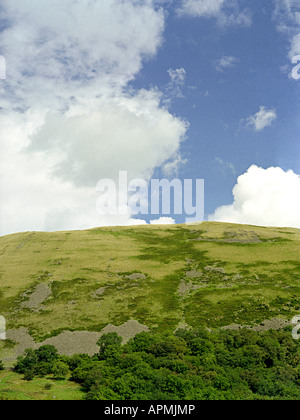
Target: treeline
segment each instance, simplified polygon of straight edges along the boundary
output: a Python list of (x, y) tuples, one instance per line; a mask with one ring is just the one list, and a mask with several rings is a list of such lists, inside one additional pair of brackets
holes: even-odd
[(26, 380), (51, 375), (56, 379), (68, 379), (80, 384), (85, 392), (87, 400), (196, 400), (281, 399), (296, 400), (300, 399), (300, 344), (292, 338), (290, 331), (271, 331), (259, 333), (248, 330), (210, 332), (198, 328), (197, 330), (179, 330), (173, 335), (169, 334), (141, 333), (124, 345), (121, 338), (115, 333), (104, 334), (98, 342), (99, 352), (92, 357), (85, 354), (66, 356), (59, 355), (54, 346), (43, 346), (36, 350), (27, 350), (24, 356), (18, 358), (15, 369), (18, 373), (23, 374)]

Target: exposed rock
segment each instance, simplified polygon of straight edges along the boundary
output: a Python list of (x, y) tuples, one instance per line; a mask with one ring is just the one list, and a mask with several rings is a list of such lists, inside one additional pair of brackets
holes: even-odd
[(225, 274), (225, 270), (223, 268), (211, 266), (206, 266), (205, 269), (205, 271), (218, 273)]
[(98, 298), (103, 295), (107, 288), (106, 287), (102, 287), (93, 292), (91, 294), (92, 297), (97, 299)]
[(105, 334), (109, 332), (115, 332), (122, 337), (124, 342), (126, 342), (137, 334), (143, 332), (149, 332), (149, 328), (145, 325), (141, 324), (137, 321), (133, 320), (130, 320), (118, 327), (117, 327), (111, 324), (107, 325), (102, 331), (101, 334)]
[(148, 327), (134, 320), (130, 320), (122, 325), (117, 327), (111, 324), (107, 325), (101, 332), (75, 331), (76, 332), (65, 331), (55, 337), (50, 338), (41, 343), (36, 343), (29, 333), (27, 329), (23, 328), (16, 330), (11, 330), (7, 331), (7, 338), (17, 343), (14, 350), (15, 354), (14, 359), (23, 354), (27, 348), (36, 349), (44, 345), (51, 345), (55, 346), (60, 354), (69, 355), (84, 353), (91, 356), (99, 351), (99, 347), (97, 346), (97, 342), (102, 335), (111, 332), (115, 332), (123, 338), (123, 342), (125, 343), (139, 333), (149, 331)]
[(138, 273), (134, 273), (130, 275), (128, 275), (124, 278), (126, 278), (130, 280), (145, 279), (146, 279), (146, 276), (144, 274)]
[(191, 270), (191, 271), (186, 272), (186, 277), (189, 278), (197, 278), (203, 276), (203, 273), (199, 271), (195, 270)]
[[(42, 283), (37, 285), (33, 293), (29, 295), (29, 299), (21, 303), (21, 308), (38, 309), (43, 302), (49, 297), (51, 296), (52, 292), (49, 286), (46, 284)], [(27, 294), (23, 295), (27, 297)]]

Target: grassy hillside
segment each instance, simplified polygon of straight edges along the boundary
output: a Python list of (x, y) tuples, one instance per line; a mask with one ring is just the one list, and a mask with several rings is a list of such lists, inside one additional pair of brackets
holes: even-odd
[[(49, 233), (29, 232), (0, 237), (0, 312), (7, 320), (8, 337), (13, 340), (15, 331), (27, 331), (35, 342), (42, 342), (65, 331), (100, 332), (110, 323), (117, 327), (133, 319), (153, 331), (174, 331), (178, 326), (205, 327), (211, 329), (237, 325), (260, 326), (265, 320), (270, 320), (269, 327), (280, 325), (280, 319), (289, 323), (294, 316), (300, 314), (300, 231), (296, 229), (267, 228), (217, 223), (204, 223), (197, 225), (151, 226), (101, 228), (83, 231)], [(2, 355), (9, 357), (13, 352), (2, 344)]]

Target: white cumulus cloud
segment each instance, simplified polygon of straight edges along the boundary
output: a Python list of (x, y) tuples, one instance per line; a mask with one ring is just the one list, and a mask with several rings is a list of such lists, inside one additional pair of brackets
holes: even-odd
[(96, 185), (100, 178), (117, 178), (119, 171), (127, 170), (130, 178), (149, 178), (157, 167), (180, 159), (180, 146), (185, 137), (187, 123), (171, 114), (163, 104), (162, 93), (155, 89), (134, 91), (127, 86), (133, 80), (142, 68), (144, 62), (154, 57), (162, 44), (165, 24), (165, 14), (150, 0), (63, 0), (1, 0), (0, 19), (5, 21), (5, 28), (0, 33), (0, 50), (8, 63), (6, 79), (0, 86), (0, 191), (1, 195), (0, 214), (0, 234), (26, 230), (48, 230), (79, 229), (102, 225), (144, 223), (127, 215), (101, 216), (96, 211), (97, 194)]
[(237, 0), (182, 0), (182, 4), (178, 9), (178, 14), (181, 16), (189, 16), (196, 17), (213, 18), (217, 19), (218, 23), (225, 26), (232, 25), (250, 26), (252, 22), (251, 14), (248, 9), (240, 10), (239, 3)]
[(8, 26), (0, 35), (0, 48), (9, 65), (7, 71), (7, 80), (10, 87), (11, 99), (22, 101), (22, 105), (31, 106), (34, 101), (39, 105), (59, 102), (60, 106), (68, 106), (71, 98), (75, 100), (78, 96), (93, 96), (120, 91), (141, 69), (143, 61), (155, 55), (162, 41), (164, 26), (164, 17), (162, 11), (154, 9), (151, 0), (134, 1), (106, 0), (97, 1), (83, 0), (79, 1), (73, 0), (1, 0), (1, 18), (7, 22)]
[(289, 227), (300, 228), (300, 176), (294, 173), (292, 170), (286, 171), (278, 167), (272, 167), (265, 169), (252, 165), (247, 172), (239, 177), (236, 185), (233, 190), (234, 199), (233, 204), (217, 208), (214, 213), (207, 218), (212, 221), (247, 224), (263, 226)]
[(151, 220), (150, 223), (150, 224), (155, 225), (166, 225), (175, 224), (175, 220), (173, 218), (169, 217), (162, 217), (160, 218), (155, 220)]
[(186, 124), (181, 120), (176, 118), (165, 109), (160, 107), (160, 95), (154, 91), (141, 91), (134, 97), (112, 99), (99, 103), (98, 107), (86, 114), (74, 115), (49, 114), (43, 126), (32, 136), (29, 150), (41, 153), (46, 157), (51, 157), (54, 163), (52, 170), (53, 175), (62, 180), (71, 182), (79, 187), (86, 186), (94, 187), (100, 178), (110, 178), (115, 179), (121, 169), (127, 171), (130, 178), (142, 177), (148, 180), (151, 176), (154, 168), (160, 166), (177, 152), (186, 130)]
[(277, 117), (276, 110), (274, 109), (267, 109), (266, 107), (262, 106), (261, 106), (259, 111), (254, 115), (249, 117), (247, 121), (249, 126), (254, 126), (254, 127), (256, 131), (260, 131), (269, 126), (275, 121)]

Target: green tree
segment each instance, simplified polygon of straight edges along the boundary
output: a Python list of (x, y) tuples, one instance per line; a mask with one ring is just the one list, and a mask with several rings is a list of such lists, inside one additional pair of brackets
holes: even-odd
[(20, 356), (17, 358), (17, 362), (15, 366), (15, 371), (19, 373), (24, 374), (25, 372), (32, 371), (34, 372), (36, 367), (38, 363), (38, 358), (36, 352), (32, 349), (26, 349), (24, 355), (25, 356)]
[(146, 352), (148, 353), (151, 346), (152, 346), (158, 341), (160, 337), (153, 334), (149, 334), (148, 332), (142, 332), (138, 334), (134, 337), (135, 338), (130, 339), (128, 343), (124, 346), (125, 351), (128, 352)]
[(33, 368), (29, 368), (24, 371), (24, 379), (27, 381), (32, 381), (34, 379), (35, 375), (35, 370)]
[(112, 333), (108, 333), (103, 335), (98, 341), (97, 344), (99, 347), (99, 357), (101, 360), (110, 359), (111, 361), (116, 360), (121, 352), (122, 339), (117, 333), (113, 332)]
[(85, 354), (76, 354), (69, 357), (65, 357), (65, 363), (67, 363), (69, 367), (70, 370), (73, 371), (77, 368), (83, 363), (91, 362), (91, 358), (89, 355)]
[(61, 361), (58, 360), (57, 362), (56, 360), (52, 368), (52, 374), (53, 374), (55, 379), (59, 380), (63, 380), (64, 379), (68, 376), (69, 372), (69, 366), (65, 363)]
[(39, 362), (52, 363), (56, 360), (58, 359), (58, 352), (56, 348), (54, 346), (50, 345), (43, 345), (45, 346), (41, 346), (36, 352), (38, 359)]

